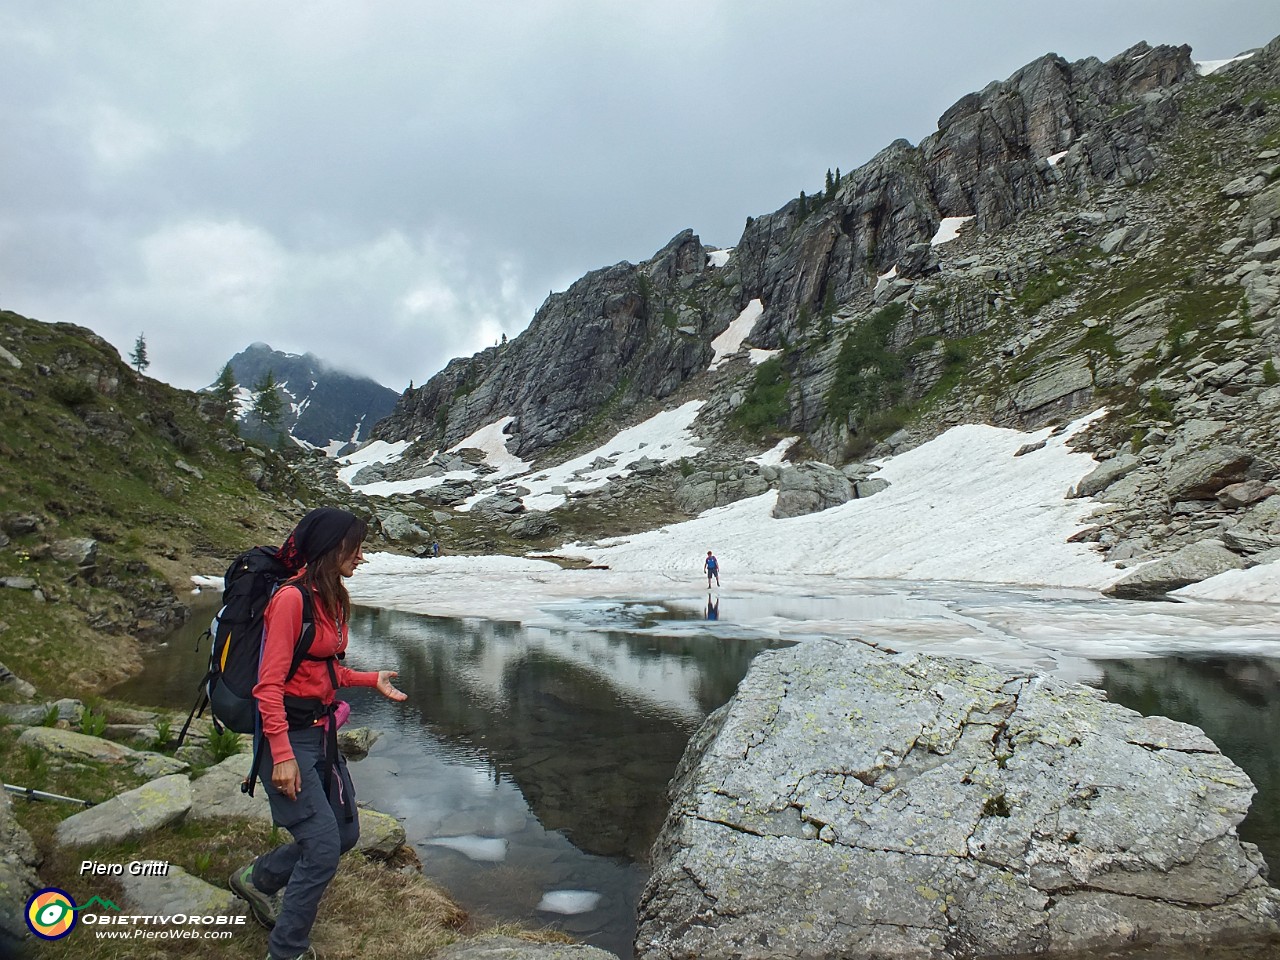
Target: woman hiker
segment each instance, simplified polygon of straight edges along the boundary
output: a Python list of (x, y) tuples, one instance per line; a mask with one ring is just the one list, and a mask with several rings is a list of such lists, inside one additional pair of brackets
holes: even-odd
[[(363, 559), (362, 546), (367, 524), (346, 511), (323, 507), (307, 514), (280, 548), (280, 559), (300, 572), (279, 588), (267, 606), (262, 657), (254, 693), (260, 711), (264, 741), (258, 770), (267, 791), (274, 823), (289, 830), (294, 842), (279, 846), (231, 875), (230, 888), (248, 902), (255, 917), (270, 929), (268, 960), (292, 960), (316, 956), (309, 942), (319, 902), (337, 868), (340, 855), (355, 844), (360, 833), (355, 798), (345, 759), (337, 749), (336, 730), (349, 708), (335, 701), (337, 687), (370, 686), (392, 701), (403, 701), (408, 696), (391, 685), (396, 671), (356, 672), (339, 662), (347, 647), (350, 600), (343, 579), (351, 577)], [(292, 671), (294, 654), (303, 624), (304, 592), (310, 603), (315, 632), (309, 650)]]

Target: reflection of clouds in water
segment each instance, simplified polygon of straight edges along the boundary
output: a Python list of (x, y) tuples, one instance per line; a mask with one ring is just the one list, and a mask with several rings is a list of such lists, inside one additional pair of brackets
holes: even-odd
[[(396, 663), (401, 644), (412, 639), (438, 645), (443, 638), (458, 655), (451, 658), (451, 680), (465, 685), (472, 700), (499, 709), (506, 705), (512, 667), (536, 651), (591, 671), (623, 696), (643, 702), (646, 712), (671, 712), (683, 720), (700, 720), (704, 712), (699, 701), (703, 672), (696, 662), (655, 655), (644, 647), (618, 641), (620, 619), (636, 605), (613, 602), (605, 604), (585, 604), (588, 616), (577, 618), (573, 609), (565, 608), (566, 622), (553, 626), (527, 626), (523, 629), (485, 621), (444, 621), (383, 611), (375, 619), (391, 618), (392, 636), (372, 632), (358, 616), (352, 620), (353, 649), (358, 649), (362, 662)], [(657, 604), (646, 607), (650, 613), (666, 612)], [(608, 626), (608, 633), (595, 628)]]
[[(480, 756), (457, 760), (463, 753), (454, 745), (440, 742), (423, 726), (411, 725), (380, 741), (377, 754), (359, 763), (357, 789), (361, 798), (370, 800), (375, 806), (405, 822), (414, 836), (431, 838), (439, 835), (512, 833), (524, 827), (528, 820), (527, 804), (517, 788), (503, 779), (495, 779), (490, 763)], [(442, 753), (450, 753), (451, 759), (443, 759)]]

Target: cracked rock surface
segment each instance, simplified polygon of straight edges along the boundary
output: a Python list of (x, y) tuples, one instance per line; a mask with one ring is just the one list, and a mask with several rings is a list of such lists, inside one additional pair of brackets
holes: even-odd
[(1034, 953), (1051, 956), (1123, 946), (1264, 940), (1280, 936), (1280, 892), (1268, 886), (1261, 853), (1235, 835), (1255, 791), (1252, 783), (1199, 729), (1163, 718), (1144, 718), (1087, 687), (1043, 677), (1008, 674), (968, 661), (884, 652), (857, 641), (822, 640), (759, 655), (732, 701), (711, 715), (691, 741), (671, 786), (673, 806), (654, 848), (653, 872), (640, 903), (636, 958), (958, 958)]

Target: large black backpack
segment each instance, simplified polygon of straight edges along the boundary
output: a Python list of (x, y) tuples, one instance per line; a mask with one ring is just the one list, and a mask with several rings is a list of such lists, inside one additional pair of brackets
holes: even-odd
[[(265, 609), (275, 590), (295, 572), (277, 558), (277, 547), (257, 546), (242, 553), (233, 560), (225, 574), (222, 605), (205, 635), (212, 638), (208, 671), (201, 681), (197, 700), (176, 742), (182, 743), (193, 719), (208, 706), (216, 730), (228, 729), (243, 734), (257, 733), (259, 726), (257, 706), (252, 691), (257, 681), (263, 641)], [(315, 635), (310, 591), (303, 589), (302, 626), (288, 677), (292, 677), (307, 654)]]

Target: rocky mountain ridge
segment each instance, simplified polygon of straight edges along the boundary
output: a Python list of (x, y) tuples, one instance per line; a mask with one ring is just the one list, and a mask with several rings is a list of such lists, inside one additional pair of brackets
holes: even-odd
[[(790, 456), (838, 466), (855, 482), (868, 474), (858, 461), (910, 448), (961, 422), (981, 422), (1032, 430), (1104, 406), (1110, 413), (1078, 442), (1108, 465), (1094, 526), (1080, 533), (1114, 563), (1136, 565), (1208, 542), (1164, 579), (1119, 588), (1128, 595), (1153, 595), (1226, 568), (1266, 561), (1280, 541), (1274, 497), (1280, 446), (1275, 429), (1280, 332), (1280, 48), (1280, 39), (1211, 75), (1200, 77), (1187, 47), (1136, 46), (1107, 62), (1044, 57), (952, 106), (918, 148), (900, 140), (820, 195), (797, 198), (772, 215), (750, 220), (736, 249), (714, 254), (685, 230), (648, 261), (596, 270), (542, 305), (528, 330), (504, 346), (454, 362), (424, 386), (408, 393), (374, 436), (413, 443), (393, 468), (396, 479), (426, 475), (430, 457), (505, 416), (508, 451), (553, 464), (618, 426), (696, 396), (706, 400), (694, 428), (717, 454), (682, 470), (619, 483), (665, 486), (668, 505), (687, 514), (785, 484), (777, 470), (767, 475), (742, 460), (786, 433), (803, 437)], [(763, 307), (740, 352), (712, 365), (713, 342), (755, 302)], [(800, 484), (827, 506), (850, 493), (843, 476), (818, 464)], [(1183, 489), (1178, 470), (1193, 453), (1209, 477)], [(943, 243), (943, 224), (963, 229)]]
[[(1189, 49), (1139, 45), (1103, 64), (1094, 58), (1071, 64), (1052, 54), (958, 102), (939, 120), (939, 130), (916, 147), (900, 140), (817, 197), (792, 201), (774, 214), (750, 220), (725, 269), (713, 269), (692, 230), (683, 232), (643, 265), (623, 263), (591, 273), (542, 305), (526, 331), (506, 346), (454, 361), (432, 381), (405, 397), (394, 415), (378, 427), (375, 437), (391, 440), (425, 438), (444, 447), (502, 415), (514, 416), (513, 443), (521, 455), (553, 446), (609, 405), (615, 412), (647, 399), (664, 397), (710, 362), (709, 342), (754, 298), (765, 303), (765, 312), (752, 337), (757, 346), (773, 349), (832, 336), (832, 325), (806, 329), (815, 320), (865, 309), (879, 274), (895, 266), (904, 277), (936, 272), (929, 243), (943, 218), (972, 216), (971, 230), (994, 233), (1054, 201), (1080, 196), (1108, 182), (1142, 183), (1159, 166), (1150, 142), (1177, 112), (1172, 94), (1196, 77)], [(789, 427), (807, 430), (827, 415), (824, 405), (805, 404), (795, 390)]]

